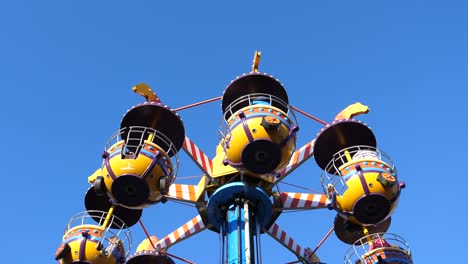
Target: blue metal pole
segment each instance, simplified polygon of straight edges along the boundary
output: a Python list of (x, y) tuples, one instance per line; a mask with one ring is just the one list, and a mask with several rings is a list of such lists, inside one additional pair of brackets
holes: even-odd
[(239, 204), (231, 204), (229, 208), (226, 213), (227, 228), (226, 232), (228, 244), (227, 251), (227, 264), (246, 264), (245, 247), (245, 232), (244, 227), (245, 223), (243, 215), (244, 211), (243, 207)]
[[(225, 185), (216, 190), (208, 200), (207, 209), (209, 223), (219, 231), (226, 240), (225, 252), (223, 251), (221, 258), (224, 264), (261, 264), (261, 258), (258, 256), (260, 231), (269, 223), (272, 215), (272, 202), (269, 195), (263, 190), (257, 187), (251, 187), (242, 182), (234, 182)], [(256, 235), (257, 241), (253, 240)]]

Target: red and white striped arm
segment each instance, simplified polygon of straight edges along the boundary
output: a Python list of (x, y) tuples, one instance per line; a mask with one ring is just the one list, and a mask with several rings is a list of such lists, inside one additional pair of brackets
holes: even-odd
[(172, 184), (169, 189), (168, 194), (167, 192), (166, 198), (170, 199), (183, 201), (185, 202), (196, 203), (197, 200), (198, 186), (194, 185), (180, 184)]
[(213, 165), (212, 160), (199, 149), (197, 145), (187, 137), (185, 137), (183, 148), (184, 150), (204, 173), (209, 177), (211, 178), (212, 177)]
[(198, 215), (165, 237), (157, 242), (154, 247), (159, 251), (166, 249), (190, 237), (199, 233), (207, 228), (204, 224), (202, 220), (200, 215)]
[(276, 182), (280, 182), (282, 180), (298, 167), (311, 157), (313, 156), (313, 147), (315, 140), (316, 139), (314, 139), (299, 149), (294, 152), (287, 166), (280, 171), (280, 175), (277, 179)]
[(281, 209), (284, 210), (308, 210), (313, 209), (326, 208), (330, 202), (325, 194), (317, 194), (303, 193), (285, 192), (280, 193), (280, 199), (283, 206)]
[(285, 231), (280, 228), (278, 224), (275, 223), (265, 232), (269, 235), (298, 257), (298, 259), (307, 263), (316, 263), (320, 261), (316, 255), (311, 256), (311, 250), (308, 248), (303, 248), (292, 239)]

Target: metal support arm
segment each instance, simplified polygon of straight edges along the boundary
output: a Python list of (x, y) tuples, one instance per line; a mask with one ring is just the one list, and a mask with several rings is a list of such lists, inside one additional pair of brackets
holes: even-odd
[(312, 251), (308, 248), (303, 248), (292, 239), (285, 231), (280, 228), (278, 224), (275, 223), (265, 232), (269, 235), (298, 257), (298, 259), (304, 263), (311, 264), (320, 262), (319, 258), (314, 254), (310, 255)]
[(188, 238), (201, 232), (208, 228), (208, 226), (205, 226), (200, 216), (198, 215), (165, 237), (157, 242), (155, 245), (156, 251), (162, 251)]

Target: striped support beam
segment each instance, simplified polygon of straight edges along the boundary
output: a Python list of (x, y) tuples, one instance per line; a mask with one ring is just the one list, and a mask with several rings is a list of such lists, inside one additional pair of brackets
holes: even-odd
[(166, 249), (173, 245), (186, 239), (189, 237), (199, 233), (207, 228), (203, 223), (200, 215), (198, 215), (165, 237), (157, 242), (154, 247), (159, 251)]
[(303, 193), (285, 192), (280, 193), (280, 198), (283, 205), (283, 210), (315, 209), (319, 208), (323, 208), (327, 207), (330, 202), (325, 194), (315, 194)]
[(198, 186), (194, 185), (180, 184), (172, 184), (169, 189), (169, 191), (166, 197), (169, 199), (180, 200), (187, 202), (195, 203), (197, 199), (196, 194), (197, 196)]
[(204, 173), (211, 178), (212, 174), (213, 164), (212, 165), (212, 160), (207, 156), (187, 137), (185, 137), (183, 148), (184, 150)]
[(278, 182), (282, 180), (299, 166), (311, 157), (312, 157), (313, 153), (313, 145), (315, 141), (315, 139), (310, 142), (306, 144), (302, 147), (294, 152), (288, 164), (284, 169), (280, 171), (280, 175), (277, 179), (276, 182)]
[(285, 231), (280, 228), (278, 224), (274, 223), (266, 232), (274, 239), (280, 243), (286, 248), (289, 250), (301, 260), (303, 261), (307, 261), (312, 258), (313, 259), (317, 259), (316, 256), (310, 256), (310, 249), (306, 248), (303, 248), (294, 241)]

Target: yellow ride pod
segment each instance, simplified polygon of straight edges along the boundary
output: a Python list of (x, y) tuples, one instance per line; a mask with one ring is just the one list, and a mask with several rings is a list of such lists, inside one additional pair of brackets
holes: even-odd
[(153, 247), (158, 241), (157, 237), (151, 235), (150, 240), (148, 238), (143, 240), (139, 245), (136, 250), (134, 254), (128, 257), (126, 264), (176, 264), (170, 257), (165, 254), (161, 252), (157, 252)]
[(120, 205), (132, 209), (141, 209), (163, 200), (163, 195), (167, 193), (170, 185), (175, 179), (179, 161), (177, 154), (184, 142), (185, 132), (181, 119), (175, 112), (166, 106), (155, 102), (146, 102), (130, 109), (124, 116), (121, 122), (121, 128), (111, 139), (106, 146), (103, 156), (103, 165), (101, 171), (101, 177), (97, 177), (94, 183), (95, 190), (97, 194), (107, 193), (111, 200), (112, 204)]
[[(369, 146), (354, 146), (337, 153), (337, 159), (344, 159), (346, 155), (351, 155), (353, 159), (339, 167), (340, 175), (328, 173), (326, 176), (330, 184), (335, 183), (332, 190), (334, 198), (332, 196), (332, 202), (335, 206), (337, 211), (352, 222), (363, 225), (377, 224), (390, 216), (394, 209), (396, 208), (402, 185), (398, 183), (396, 169), (390, 158), (386, 154), (380, 150)], [(335, 180), (338, 176), (339, 181)], [(326, 188), (329, 189), (328, 183)], [(336, 171), (333, 167), (332, 171)]]
[[(61, 246), (57, 250), (55, 257), (59, 264), (124, 264), (129, 253), (127, 253), (131, 248), (131, 237), (130, 232), (125, 224), (121, 220), (114, 216), (107, 217), (107, 212), (92, 211), (90, 212), (83, 212), (74, 216), (66, 227)], [(100, 219), (98, 226), (94, 222), (96, 218)], [(111, 230), (111, 226), (117, 227)]]
[(397, 235), (389, 233), (376, 233), (363, 237), (356, 241), (353, 246), (346, 252), (344, 264), (378, 264), (382, 263), (391, 264), (413, 264), (411, 251), (406, 241), (401, 237)]
[[(173, 149), (163, 149), (154, 142), (156, 138), (168, 140), (158, 131), (151, 128), (143, 127), (128, 127), (123, 128), (114, 135), (106, 147), (101, 172), (101, 178), (95, 181), (95, 189), (97, 193), (102, 192), (107, 192), (113, 203), (119, 205), (132, 209), (141, 209), (161, 201), (169, 186), (175, 179), (176, 170), (168, 153), (176, 153), (175, 148), (170, 143), (166, 144)], [(117, 142), (111, 145), (115, 140)]]
[[(366, 125), (356, 120), (339, 120), (324, 128), (317, 137), (314, 148), (314, 154), (318, 165), (325, 170), (322, 174), (322, 184), (331, 201), (331, 205), (341, 216), (347, 220), (360, 225), (374, 225), (388, 218), (396, 207), (400, 192), (400, 189), (404, 187), (404, 183), (398, 183), (396, 169), (390, 158), (380, 150), (376, 148), (376, 143), (374, 135)], [(323, 165), (328, 160), (326, 166)]]
[(252, 176), (259, 176), (267, 174), (274, 174), (286, 166), (296, 146), (296, 134), (298, 127), (294, 114), (290, 109), (288, 103), (288, 97), (284, 88), (278, 80), (264, 73), (252, 72), (241, 76), (230, 83), (222, 96), (222, 107), (224, 118), (220, 130), (220, 139), (224, 149), (226, 158), (223, 162)]

